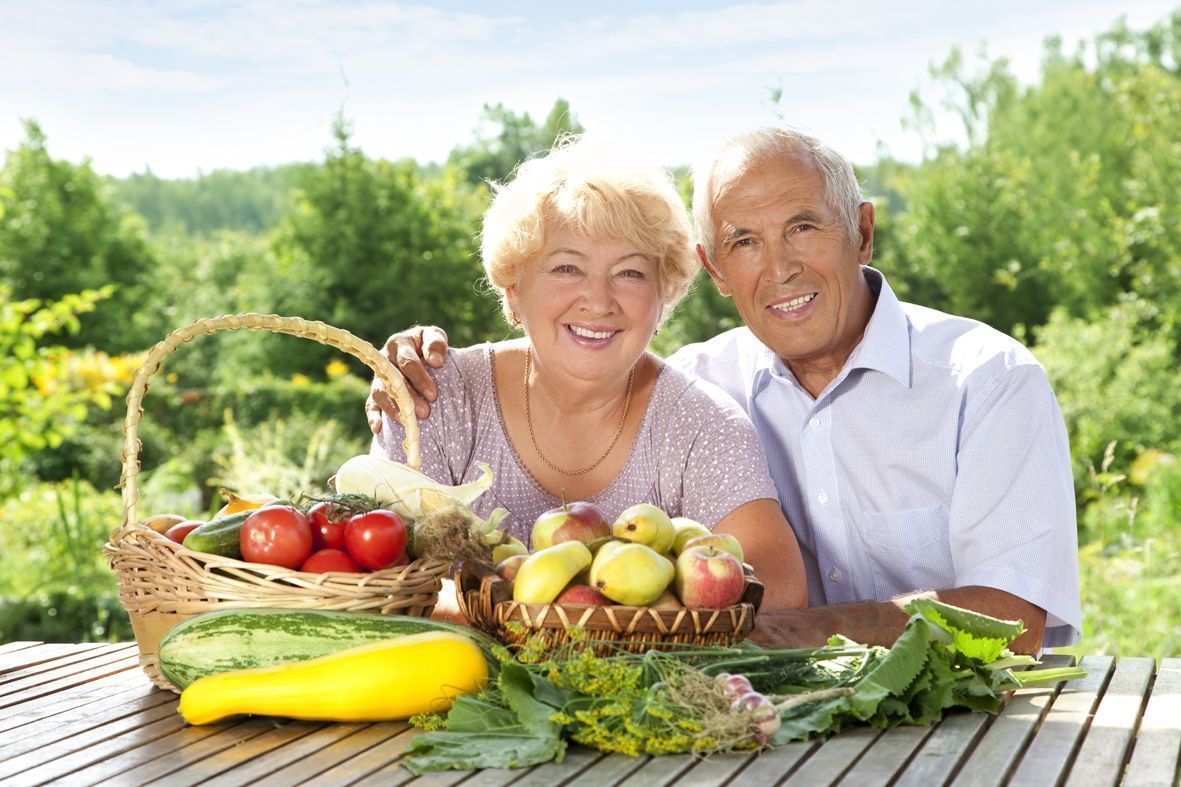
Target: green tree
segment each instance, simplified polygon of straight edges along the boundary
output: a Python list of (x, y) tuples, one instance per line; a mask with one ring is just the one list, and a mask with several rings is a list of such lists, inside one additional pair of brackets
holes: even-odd
[(447, 162), (463, 171), (473, 183), (500, 182), (507, 180), (518, 164), (533, 155), (551, 148), (555, 141), (567, 135), (580, 133), (584, 130), (565, 99), (557, 99), (541, 126), (537, 124), (528, 113), (518, 115), (500, 103), (493, 105), (485, 104), (479, 125), (476, 130), (476, 140), (469, 146), (454, 148)]
[(86, 161), (77, 165), (50, 157), (46, 136), (34, 121), (25, 122), (26, 138), (18, 148), (8, 154), (0, 174), (0, 282), (8, 286), (14, 298), (56, 300), (68, 294), (113, 285), (111, 296), (81, 318), (81, 328), (76, 334), (57, 337), (71, 346), (93, 345), (113, 353), (139, 349), (145, 340), (126, 317), (140, 309), (150, 298), (141, 281), (154, 262), (143, 235), (141, 218), (112, 208), (103, 182)]
[[(413, 161), (371, 160), (349, 143), (350, 130), (342, 118), (334, 129), (336, 144), (321, 167), (307, 173), (300, 192), (275, 241), (277, 310), (326, 321), (378, 344), (393, 331), (418, 322), (447, 325), (456, 346), (477, 341), (503, 329), (495, 299), (481, 292), (481, 272), (474, 238), (485, 202), (483, 193), (469, 184), (460, 172), (448, 166), (435, 176), (425, 177)], [(331, 351), (314, 349), (283, 353), (274, 368), (320, 374)]]

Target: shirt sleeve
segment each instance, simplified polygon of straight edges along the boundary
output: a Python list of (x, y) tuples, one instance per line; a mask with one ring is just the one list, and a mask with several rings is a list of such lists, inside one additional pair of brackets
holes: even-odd
[(958, 586), (981, 585), (1008, 591), (1047, 611), (1045, 647), (1069, 645), (1076, 641), (1082, 625), (1078, 576), (1076, 511), (1068, 440), (1061, 411), (1041, 367), (1031, 363), (1011, 369), (973, 412), (967, 413), (957, 456), (958, 470), (950, 508), (951, 545)]
[[(681, 478), (682, 514), (712, 528), (738, 507), (755, 499), (777, 499), (776, 489), (770, 477), (761, 445), (753, 425), (743, 410), (724, 392), (705, 382), (695, 381), (687, 389), (677, 422), (668, 431), (668, 455), (684, 457)], [(672, 441), (680, 434), (683, 440), (685, 425), (692, 425), (687, 451), (681, 446), (679, 454)]]
[[(460, 363), (454, 350), (449, 350), (443, 367), (432, 372), (438, 391), (438, 396), (432, 407), (430, 417), (419, 421), (421, 472), (440, 483), (451, 485), (462, 483), (462, 479), (453, 472), (454, 460), (460, 456), (459, 444), (464, 434), (470, 435), (470, 424), (465, 429), (466, 393)], [(402, 444), (405, 432), (398, 420), (385, 413), (381, 432), (374, 436), (371, 446), (371, 455), (379, 456), (399, 462), (406, 462)]]

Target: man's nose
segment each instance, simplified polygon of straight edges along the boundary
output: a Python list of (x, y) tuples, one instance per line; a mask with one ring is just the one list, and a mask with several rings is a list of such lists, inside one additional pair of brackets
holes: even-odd
[(781, 240), (768, 246), (768, 255), (763, 267), (763, 278), (765, 282), (772, 284), (787, 282), (802, 270), (802, 263), (799, 258), (798, 252), (785, 240)]

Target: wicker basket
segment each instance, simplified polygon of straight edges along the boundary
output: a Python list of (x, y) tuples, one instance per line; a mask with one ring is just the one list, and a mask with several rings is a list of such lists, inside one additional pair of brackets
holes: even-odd
[(509, 645), (519, 645), (528, 640), (547, 649), (572, 643), (571, 629), (578, 628), (578, 641), (594, 646), (600, 654), (621, 650), (639, 653), (651, 649), (671, 649), (687, 644), (710, 645), (730, 645), (744, 639), (754, 627), (756, 612), (761, 603), (764, 589), (748, 568), (744, 593), (738, 604), (724, 609), (703, 609), (576, 605), (572, 604), (527, 604), (511, 600), (510, 585), (486, 567), (464, 564), (455, 577), (458, 603), (461, 611), (472, 625)]
[(409, 466), (419, 467), (419, 433), (412, 402), (400, 374), (375, 347), (343, 330), (322, 323), (274, 315), (242, 314), (203, 319), (176, 331), (153, 347), (136, 373), (127, 399), (121, 479), (123, 517), (103, 552), (116, 577), (120, 600), (128, 612), (145, 672), (157, 686), (177, 691), (158, 670), (157, 647), (163, 635), (179, 622), (200, 612), (235, 607), (267, 607), (357, 611), (420, 616), (430, 615), (452, 564), (439, 560), (418, 560), (404, 566), (363, 574), (337, 572), (313, 574), (192, 551), (137, 523), (139, 452), (138, 426), (149, 378), (159, 370), (163, 358), (197, 336), (225, 330), (259, 330), (304, 337), (337, 348), (360, 359), (382, 379), (398, 404), (405, 432), (403, 446)]

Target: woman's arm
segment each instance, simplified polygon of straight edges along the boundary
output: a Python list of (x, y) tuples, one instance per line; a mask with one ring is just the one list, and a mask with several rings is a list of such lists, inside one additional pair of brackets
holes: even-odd
[(743, 504), (719, 521), (712, 532), (732, 534), (741, 543), (746, 560), (754, 569), (756, 576), (766, 589), (761, 609), (765, 610), (788, 609), (801, 609), (807, 607), (808, 597), (805, 571), (800, 550), (793, 531), (784, 516), (777, 500), (757, 499)]

